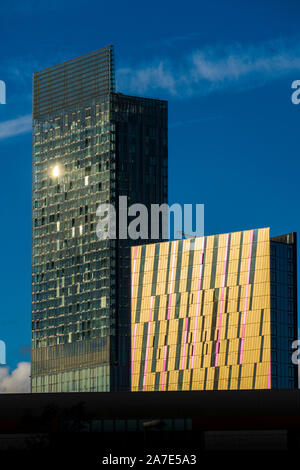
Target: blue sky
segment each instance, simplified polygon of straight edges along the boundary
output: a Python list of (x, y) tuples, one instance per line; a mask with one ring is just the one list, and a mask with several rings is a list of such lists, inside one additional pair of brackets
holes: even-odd
[(273, 235), (300, 230), (299, 209), (299, 139), (300, 105), (296, 106), (291, 103), (291, 82), (300, 78), (300, 35), (299, 31), (300, 5), (298, 1), (201, 1), (114, 1), (14, 1), (2, 0), (0, 7), (0, 36), (1, 44), (0, 77), (7, 84), (7, 105), (0, 105), (0, 152), (2, 160), (2, 181), (0, 187), (2, 206), (2, 229), (0, 234), (2, 250), (0, 336), (7, 343), (7, 365), (14, 370), (19, 361), (29, 361), (30, 327), (31, 181), (31, 78), (34, 71), (111, 44), (115, 45), (117, 88), (121, 92), (169, 100), (169, 202), (205, 203), (205, 233), (209, 234), (269, 226)]

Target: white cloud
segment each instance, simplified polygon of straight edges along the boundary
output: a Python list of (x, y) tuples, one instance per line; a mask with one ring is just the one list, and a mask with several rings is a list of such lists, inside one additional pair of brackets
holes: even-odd
[(176, 94), (176, 81), (174, 77), (169, 64), (164, 61), (160, 61), (149, 66), (138, 68), (134, 70), (130, 68), (122, 68), (117, 71), (117, 83), (126, 88), (128, 88), (135, 93), (144, 93), (152, 89), (166, 89), (172, 94)]
[(287, 73), (300, 72), (300, 41), (275, 40), (254, 45), (246, 45), (235, 44), (224, 46), (205, 47), (201, 49), (195, 50), (183, 57), (178, 57), (172, 60), (168, 58), (158, 58), (146, 65), (141, 64), (133, 67), (125, 67), (117, 70), (117, 81), (119, 89), (132, 93), (152, 93), (156, 90), (178, 97), (201, 95), (206, 95), (220, 89), (231, 89), (237, 91), (242, 89), (259, 87), (267, 81), (277, 79)]
[(14, 119), (1, 122), (0, 123), (0, 140), (6, 139), (6, 138), (26, 133), (31, 132), (32, 128), (32, 116), (29, 114)]
[(30, 374), (31, 368), (30, 363), (26, 362), (20, 362), (17, 366), (11, 373), (8, 367), (0, 367), (0, 393), (30, 393)]

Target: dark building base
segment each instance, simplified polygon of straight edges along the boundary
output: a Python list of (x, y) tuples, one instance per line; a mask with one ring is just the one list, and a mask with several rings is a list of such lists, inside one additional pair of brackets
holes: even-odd
[[(223, 457), (228, 459), (232, 451), (237, 456), (241, 453), (249, 455), (249, 458), (267, 453), (273, 456), (286, 455), (300, 448), (300, 392), (296, 390), (292, 391), (269, 391), (160, 392), (140, 393), (103, 393), (0, 395), (0, 453), (7, 458), (23, 459), (34, 455), (37, 459), (39, 455), (52, 461), (65, 462), (83, 461), (87, 463), (104, 465), (107, 460), (120, 457), (137, 457), (133, 469), (148, 462), (160, 466), (163, 459), (171, 459), (170, 463), (181, 467), (185, 455), (185, 467), (195, 456), (199, 465), (204, 456), (211, 456), (221, 462)], [(115, 463), (111, 460), (111, 464), (130, 468), (125, 461)]]

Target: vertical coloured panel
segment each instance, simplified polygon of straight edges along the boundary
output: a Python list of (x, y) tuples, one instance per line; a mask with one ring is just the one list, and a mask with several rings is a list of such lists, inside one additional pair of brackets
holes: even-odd
[[(159, 244), (159, 260), (154, 262), (155, 245), (147, 245), (143, 252), (132, 250), (132, 281), (133, 285), (132, 310), (132, 390), (212, 390), (259, 389), (270, 388), (270, 351), (271, 340), (270, 319), (270, 245), (269, 228), (197, 238), (192, 240), (171, 241)], [(140, 266), (144, 266), (144, 276), (139, 276)], [(156, 283), (154, 292), (151, 282), (154, 278)], [(158, 309), (153, 316), (153, 305)], [(146, 365), (141, 366), (147, 357)]]

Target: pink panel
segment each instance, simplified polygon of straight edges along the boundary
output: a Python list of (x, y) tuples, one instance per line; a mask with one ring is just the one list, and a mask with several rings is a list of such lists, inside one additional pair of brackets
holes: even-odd
[(137, 247), (138, 246), (134, 247), (134, 251), (133, 268), (132, 276), (131, 293), (131, 298), (133, 298), (134, 281), (135, 279), (136, 262), (137, 251)]
[(133, 374), (133, 367), (135, 351), (136, 337), (137, 328), (137, 324), (136, 323), (134, 329), (133, 344), (132, 348), (131, 365), (131, 378)]

